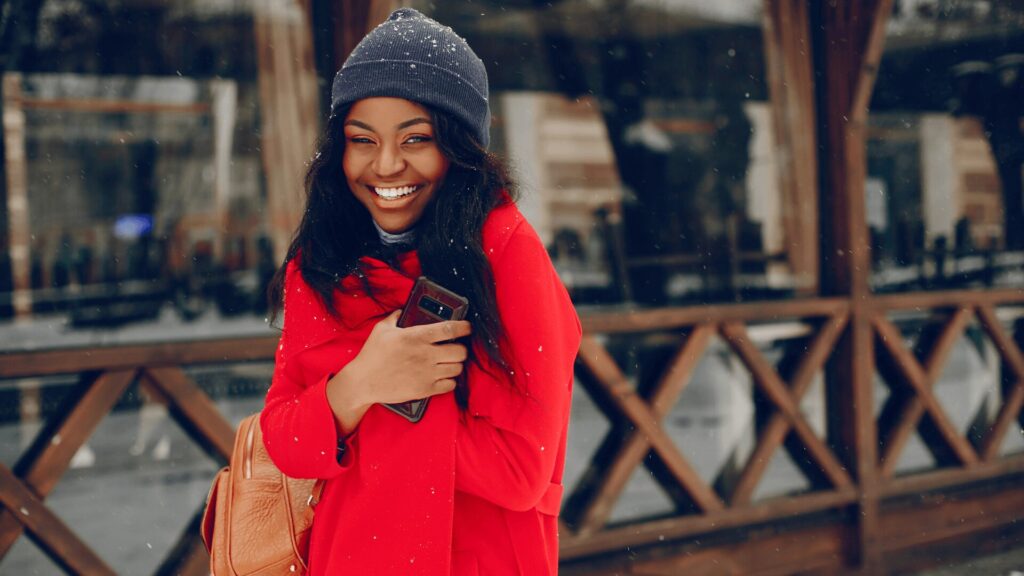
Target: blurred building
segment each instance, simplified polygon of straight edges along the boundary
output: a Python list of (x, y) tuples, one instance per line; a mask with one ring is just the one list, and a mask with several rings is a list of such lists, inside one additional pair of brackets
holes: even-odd
[[(585, 4), (561, 1), (550, 6), (412, 3), (459, 29), (490, 64), (495, 106), (495, 148), (514, 162), (528, 212), (581, 303), (675, 304), (790, 297), (818, 291), (817, 215), (793, 188), (792, 151), (780, 147), (779, 104), (771, 98), (760, 2), (736, 2), (714, 8), (685, 2)], [(341, 20), (367, 18), (373, 8), (314, 2), (305, 8), (313, 28), (279, 24), (277, 32), (313, 43), (316, 58), (279, 71), (255, 49), (260, 29), (271, 35), (275, 2), (120, 2), (104, 5), (66, 1), (23, 8), (34, 27), (7, 90), (6, 108), (24, 117), (22, 129), (8, 128), (9, 146), (23, 151), (25, 202), (6, 202), (2, 223), (6, 256), (0, 270), (0, 314), (14, 316), (17, 291), (23, 315), (75, 307), (75, 298), (58, 290), (106, 284), (119, 280), (150, 279), (155, 299), (171, 299), (181, 285), (221, 281), (207, 276), (256, 270), (269, 242), (279, 258), (301, 201), (302, 147), (289, 156), (273, 143), (319, 130), (318, 105), (348, 41)], [(1013, 277), (1019, 246), (1005, 231), (1015, 217), (1007, 212), (996, 146), (1009, 165), (1020, 160), (1012, 120), (1020, 86), (1020, 39), (1015, 8), (968, 2), (896, 2), (869, 126), (867, 203), (872, 234), (875, 289), (883, 291), (938, 285), (998, 285)], [(303, 95), (311, 110), (279, 100), (287, 92), (270, 84), (275, 73), (303, 79), (316, 93)], [(953, 254), (948, 278), (935, 279), (936, 243)], [(980, 274), (956, 274), (958, 262)], [(998, 252), (982, 266), (976, 255)], [(279, 170), (267, 160), (289, 157)]]

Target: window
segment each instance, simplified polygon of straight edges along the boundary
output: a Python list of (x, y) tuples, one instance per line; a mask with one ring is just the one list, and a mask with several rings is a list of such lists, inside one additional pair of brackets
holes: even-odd
[(787, 245), (793, 239), (778, 173), (771, 98), (766, 80), (762, 4), (754, 0), (716, 4), (694, 1), (665, 2), (558, 2), (536, 8), (495, 2), (412, 2), (414, 6), (462, 33), (488, 66), (496, 119), (492, 145), (512, 159), (524, 196), (520, 207), (548, 245), (557, 267), (577, 303), (663, 305), (787, 297), (814, 289), (817, 273), (795, 273)]
[(873, 252), (873, 288), (880, 292), (929, 289), (1019, 285), (1024, 254), (1024, 207), (1022, 203), (1021, 173), (1024, 160), (1024, 9), (1019, 4), (971, 0), (953, 1), (919, 0), (897, 2), (889, 24), (881, 66), (871, 105), (867, 146), (867, 209)]

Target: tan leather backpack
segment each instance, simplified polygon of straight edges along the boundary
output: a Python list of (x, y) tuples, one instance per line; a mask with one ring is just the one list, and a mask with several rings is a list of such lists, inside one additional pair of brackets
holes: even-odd
[(307, 566), (309, 535), (313, 517), (313, 509), (323, 489), (323, 482), (310, 479), (294, 479), (286, 476), (273, 464), (263, 445), (258, 412), (243, 419), (239, 426), (229, 466), (220, 470), (214, 479), (207, 501), (202, 524), (202, 537), (211, 558), (210, 570), (214, 576), (264, 576), (305, 574)]

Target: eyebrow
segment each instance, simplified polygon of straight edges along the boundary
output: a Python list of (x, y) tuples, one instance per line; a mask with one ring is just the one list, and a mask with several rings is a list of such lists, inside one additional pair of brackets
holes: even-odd
[(403, 122), (397, 125), (397, 129), (400, 130), (407, 128), (411, 126), (424, 123), (431, 124), (430, 120), (426, 118), (422, 117), (418, 117)]
[[(397, 125), (396, 129), (401, 130), (411, 126), (424, 123), (431, 124), (429, 119), (422, 117), (417, 117), (402, 122)], [(377, 131), (369, 125), (358, 120), (346, 120), (345, 126), (351, 125), (368, 130), (375, 133)]]

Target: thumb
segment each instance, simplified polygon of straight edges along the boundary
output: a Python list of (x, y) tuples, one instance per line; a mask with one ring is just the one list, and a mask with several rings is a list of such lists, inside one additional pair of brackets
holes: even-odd
[(401, 309), (396, 309), (384, 319), (380, 322), (392, 327), (396, 327), (398, 320), (401, 315), (402, 311)]

